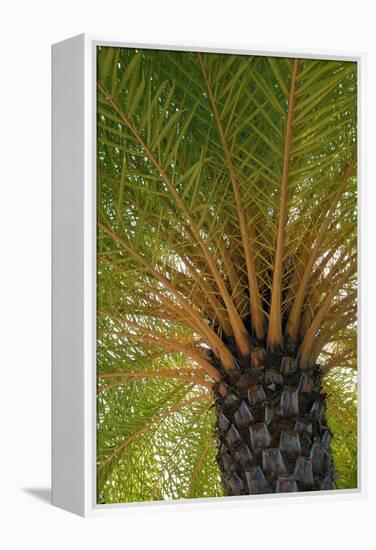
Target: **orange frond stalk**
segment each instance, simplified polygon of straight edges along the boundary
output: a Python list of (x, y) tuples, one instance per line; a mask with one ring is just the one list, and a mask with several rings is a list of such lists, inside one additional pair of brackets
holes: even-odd
[[(184, 354), (189, 357), (199, 365), (210, 377), (216, 381), (221, 379), (220, 375), (216, 368), (211, 365), (206, 359), (184, 344), (176, 340), (164, 337), (162, 334), (154, 332), (152, 334), (148, 329), (130, 321), (127, 319), (111, 315), (112, 318), (124, 323), (133, 329), (137, 330), (142, 334), (137, 334), (136, 338), (140, 339), (147, 343), (162, 346)], [(117, 336), (134, 336), (132, 333), (118, 332)], [(105, 315), (109, 316), (103, 312), (98, 312)]]
[(329, 293), (315, 316), (304, 338), (299, 350), (299, 363), (301, 368), (304, 369), (311, 366), (311, 357), (316, 335), (332, 303), (333, 299), (343, 285), (356, 271), (356, 262), (353, 262), (347, 270), (343, 274), (340, 279), (334, 287)]
[(236, 307), (239, 312), (241, 312), (242, 303), (244, 302), (245, 293), (242, 288), (242, 284), (239, 275), (236, 270), (233, 263), (228, 250), (226, 250), (224, 243), (218, 238), (214, 235), (214, 240), (215, 244), (219, 251), (221, 258), (223, 262), (224, 268), (227, 275), (232, 294), (231, 295)]
[[(199, 229), (178, 193), (166, 173), (160, 165), (150, 149), (106, 89), (98, 83), (98, 88), (112, 107), (117, 113), (125, 125), (131, 132), (138, 141), (150, 162), (154, 167), (169, 190), (177, 205), (187, 222), (190, 230), (200, 248), (209, 267), (227, 308), (235, 339), (241, 352), (245, 355), (250, 351), (249, 339), (244, 324), (237, 311), (220, 273), (210, 252), (206, 244), (202, 238)], [(227, 349), (227, 357), (223, 358), (227, 361), (224, 364), (228, 369), (233, 360), (229, 358)]]
[(283, 341), (281, 313), (281, 292), (284, 250), (285, 230), (287, 215), (288, 182), (293, 123), (298, 70), (299, 68), (299, 60), (295, 59), (293, 65), (288, 106), (287, 120), (286, 125), (283, 164), (281, 182), (280, 202), (278, 218), (278, 225), (276, 247), (273, 274), (271, 307), (270, 311), (268, 331), (268, 348), (271, 350), (278, 350), (282, 348)]
[[(190, 328), (205, 339), (205, 335), (202, 331), (199, 325), (197, 325), (190, 315), (187, 315), (179, 305), (166, 296), (159, 290), (151, 285), (147, 284), (144, 280), (144, 285), (152, 295), (153, 294), (157, 299), (153, 305), (158, 306), (158, 317), (179, 321), (182, 324)], [(99, 255), (97, 259), (108, 265), (110, 265), (117, 271), (121, 273), (125, 273), (121, 267), (104, 256)], [(141, 313), (144, 316), (146, 313), (143, 309)], [(164, 311), (160, 310), (162, 304), (164, 307)], [(137, 311), (133, 310), (134, 314)]]
[(188, 269), (191, 276), (201, 289), (202, 293), (200, 292), (201, 300), (207, 300), (213, 310), (214, 316), (213, 321), (217, 320), (223, 331), (228, 336), (232, 334), (232, 328), (226, 311), (223, 306), (219, 301), (206, 281), (198, 272), (188, 257), (181, 254), (181, 257)]
[(147, 260), (115, 234), (112, 230), (100, 223), (97, 225), (108, 235), (131, 255), (135, 259), (148, 270), (148, 272), (168, 290), (173, 295), (177, 302), (195, 322), (206, 338), (213, 352), (222, 362), (225, 368), (230, 369), (234, 368), (234, 360), (232, 354), (215, 332), (208, 326), (198, 313), (175, 288), (168, 279), (154, 268)]
[(313, 267), (329, 225), (331, 221), (339, 200), (343, 192), (356, 164), (356, 156), (355, 154), (347, 165), (343, 173), (340, 184), (337, 191), (334, 196), (330, 206), (319, 229), (315, 240), (301, 280), (295, 298), (293, 305), (290, 312), (286, 327), (285, 338), (291, 346), (295, 346), (297, 341), (300, 319), (303, 305), (306, 294), (306, 290), (311, 276)]
[(356, 313), (357, 315), (356, 306), (345, 313), (339, 312), (334, 322), (329, 322), (324, 324), (319, 334), (316, 338), (312, 350), (312, 363), (316, 362), (325, 345), (333, 341), (335, 336), (341, 331), (356, 321)]
[[(200, 54), (198, 54), (199, 61), (206, 85), (211, 103), (213, 114), (217, 124), (218, 133), (221, 141), (225, 157), (226, 164), (232, 186), (235, 199), (244, 254), (246, 262), (250, 295), (250, 305), (251, 321), (256, 335), (259, 340), (263, 340), (264, 336), (264, 314), (261, 302), (261, 298), (258, 286), (257, 277), (257, 273), (255, 267), (255, 255), (249, 233), (241, 201), (241, 194), (232, 163), (232, 159), (229, 151), (226, 139), (214, 96), (209, 82), (204, 63)], [(250, 350), (248, 336), (245, 332), (242, 336), (244, 343), (240, 348), (244, 355), (248, 355)]]

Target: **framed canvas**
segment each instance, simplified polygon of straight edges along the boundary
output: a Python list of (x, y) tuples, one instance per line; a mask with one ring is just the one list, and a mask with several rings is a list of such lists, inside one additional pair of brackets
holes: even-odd
[(52, 503), (83, 516), (138, 505), (220, 506), (231, 501), (253, 506), (266, 499), (334, 499), (359, 497), (365, 494), (365, 437), (363, 424), (365, 361), (362, 250), (363, 228), (364, 102), (362, 97), (365, 55), (333, 52), (281, 51), (208, 44), (136, 44), (81, 35), (52, 46), (53, 311), (52, 404)]

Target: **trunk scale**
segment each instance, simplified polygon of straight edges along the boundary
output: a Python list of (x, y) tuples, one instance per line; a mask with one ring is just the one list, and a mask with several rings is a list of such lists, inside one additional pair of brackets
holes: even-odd
[(294, 357), (264, 351), (261, 347), (252, 352), (249, 366), (241, 365), (239, 369), (231, 373), (222, 369), (222, 380), (213, 386), (216, 402), (217, 419), (216, 430), (218, 452), (217, 459), (222, 475), (222, 483), (226, 495), (240, 495), (321, 490), (331, 490), (336, 476), (330, 453), (331, 434), (326, 421), (325, 395), (321, 390), (321, 372), (317, 365), (301, 371)]

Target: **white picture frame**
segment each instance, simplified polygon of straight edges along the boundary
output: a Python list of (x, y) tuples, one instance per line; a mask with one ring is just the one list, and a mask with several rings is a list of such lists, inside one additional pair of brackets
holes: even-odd
[[(234, 506), (267, 505), (271, 500), (284, 503), (286, 498), (293, 502), (331, 499), (362, 498), (366, 495), (366, 441), (364, 415), (365, 405), (366, 351), (364, 323), (366, 302), (365, 259), (361, 243), (365, 238), (365, 105), (364, 86), (366, 58), (364, 53), (348, 53), (316, 50), (278, 50), (225, 44), (189, 43), (151, 44), (135, 43), (82, 34), (53, 45), (52, 52), (52, 247), (52, 504), (66, 510), (84, 516), (112, 513), (132, 507), (157, 506)], [(358, 65), (358, 145), (360, 162), (358, 170), (359, 210), (358, 254), (359, 308), (358, 348), (360, 367), (358, 371), (359, 395), (358, 424), (358, 487), (354, 489), (312, 492), (289, 495), (281, 494), (202, 499), (148, 503), (96, 504), (96, 168), (96, 48), (101, 45), (128, 47), (260, 55), (287, 56), (355, 61)]]

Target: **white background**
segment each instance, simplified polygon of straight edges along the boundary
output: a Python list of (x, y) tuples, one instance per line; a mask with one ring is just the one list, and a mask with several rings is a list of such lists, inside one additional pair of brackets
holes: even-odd
[[(110, 36), (128, 41), (209, 41), (256, 46), (325, 49), (368, 52), (367, 129), (368, 288), (365, 296), (368, 312), (367, 340), (370, 348), (375, 340), (375, 246), (376, 68), (376, 35), (372, 1), (322, 0), (231, 1), (179, 0), (105, 0), (9, 1), (1, 8), (0, 119), (1, 160), (0, 335), (0, 409), (0, 462), (0, 541), (5, 549), (31, 548), (46, 549), (127, 547), (131, 549), (246, 548), (256, 545), (263, 549), (361, 548), (367, 550), (376, 547), (375, 446), (375, 397), (368, 393), (368, 499), (360, 501), (323, 502), (275, 505), (208, 509), (139, 509), (119, 515), (85, 520), (50, 506), (47, 501), (50, 475), (50, 44), (82, 32)], [(371, 350), (367, 367), (367, 387), (376, 387), (375, 367)]]

